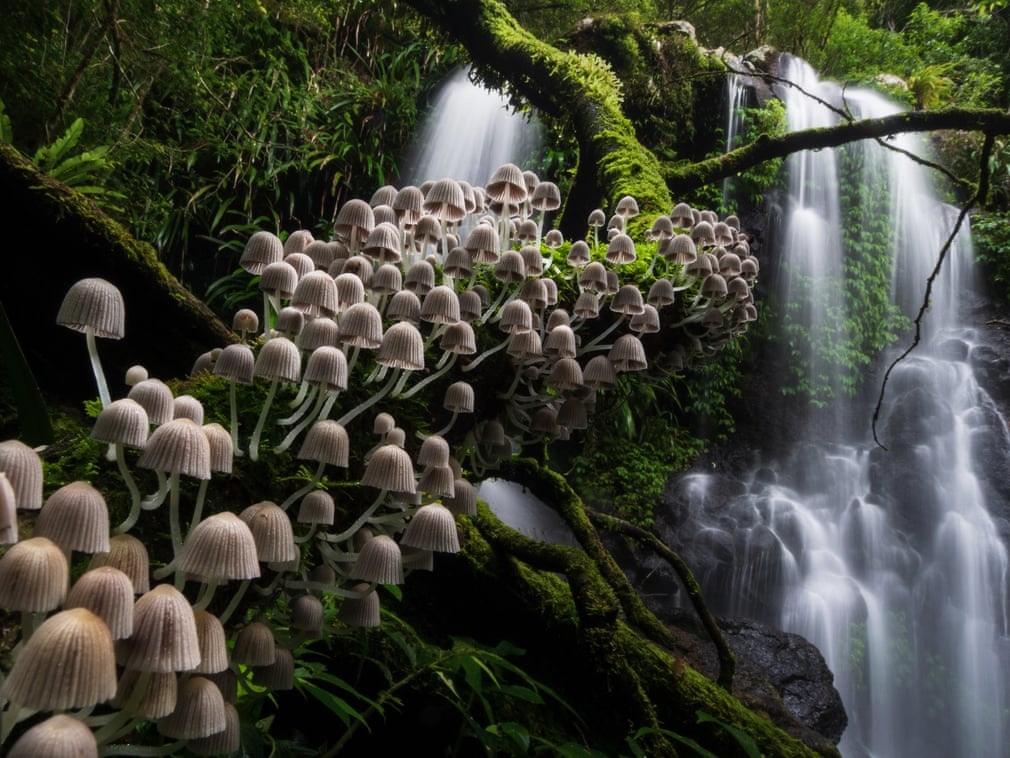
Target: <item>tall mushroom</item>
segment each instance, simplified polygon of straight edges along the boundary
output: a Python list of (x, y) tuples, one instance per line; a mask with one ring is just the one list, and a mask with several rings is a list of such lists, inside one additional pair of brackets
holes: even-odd
[(57, 315), (57, 324), (85, 333), (88, 352), (103, 407), (111, 401), (106, 379), (99, 359), (95, 338), (121, 339), (124, 335), (125, 309), (121, 293), (113, 284), (102, 278), (85, 278), (74, 284), (66, 294)]

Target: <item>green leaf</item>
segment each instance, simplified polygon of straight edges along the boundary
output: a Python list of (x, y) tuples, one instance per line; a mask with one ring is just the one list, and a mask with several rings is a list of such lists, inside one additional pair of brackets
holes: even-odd
[(307, 681), (302, 681), (299, 688), (310, 694), (341, 720), (345, 726), (349, 725), (351, 717), (370, 729), (367, 721), (361, 713), (342, 698)]
[(749, 758), (762, 758), (762, 755), (757, 745), (751, 736), (742, 730), (734, 726), (724, 722), (703, 710), (696, 711), (697, 721), (698, 724), (708, 723), (715, 724), (733, 736), (737, 743)]

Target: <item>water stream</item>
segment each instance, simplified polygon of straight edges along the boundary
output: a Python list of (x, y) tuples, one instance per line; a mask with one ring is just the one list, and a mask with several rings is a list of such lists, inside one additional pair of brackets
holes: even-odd
[[(847, 339), (844, 291), (845, 257), (840, 230), (843, 202), (840, 184), (884, 188), (886, 203), (869, 203), (863, 223), (887, 223), (893, 252), (892, 297), (913, 318), (935, 258), (952, 227), (953, 210), (938, 202), (925, 167), (870, 141), (845, 149), (860, 150), (861, 176), (841, 176), (838, 150), (798, 153), (788, 160), (788, 195), (778, 236), (779, 275), (773, 284), (780, 302), (792, 304), (792, 318), (810, 331), (812, 349), (802, 359), (810, 381), (838, 399), (797, 436), (783, 460), (764, 460), (754, 471), (730, 483), (710, 474), (692, 474), (676, 484), (687, 515), (679, 534), (711, 601), (722, 614), (754, 618), (806, 637), (819, 647), (834, 674), (850, 720), (840, 746), (845, 756), (1008, 756), (1007, 552), (991, 517), (973, 451), (996, 449), (1010, 454), (1006, 425), (974, 377), (968, 359), (976, 334), (958, 316), (959, 293), (972, 285), (970, 238), (960, 235), (936, 285), (922, 346), (893, 373), (879, 426), (888, 451), (875, 447), (867, 435), (873, 403), (847, 396), (822, 347)], [(835, 123), (840, 117), (810, 95), (867, 118), (895, 112), (896, 107), (878, 94), (824, 83), (804, 62), (791, 59), (781, 74), (800, 86), (783, 90), (791, 130)], [(924, 146), (915, 138), (902, 136), (888, 140), (890, 145), (921, 154)], [(793, 411), (796, 400), (777, 405), (769, 398), (770, 420)]]

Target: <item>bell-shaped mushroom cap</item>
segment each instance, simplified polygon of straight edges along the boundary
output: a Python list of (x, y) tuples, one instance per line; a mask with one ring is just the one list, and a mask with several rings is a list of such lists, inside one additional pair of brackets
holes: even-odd
[(354, 198), (345, 202), (338, 213), (334, 225), (334, 231), (339, 237), (347, 242), (352, 251), (357, 252), (374, 227), (374, 213), (370, 205), (361, 199)]
[(208, 440), (210, 452), (210, 470), (214, 472), (230, 474), (232, 472), (234, 457), (234, 446), (229, 431), (219, 424), (210, 422), (202, 427)]
[(549, 247), (553, 249), (559, 248), (564, 242), (564, 236), (560, 229), (550, 229), (544, 236), (544, 243)]
[(218, 673), (228, 668), (229, 664), (226, 636), (222, 623), (214, 614), (204, 610), (196, 610), (194, 616), (201, 658), (199, 665), (193, 670), (199, 673)]
[(134, 634), (127, 642), (124, 666), (130, 669), (159, 672), (186, 671), (194, 669), (200, 662), (200, 652), (193, 610), (185, 596), (171, 585), (161, 584), (148, 591), (136, 601), (134, 608)]
[(427, 466), (423, 471), (418, 483), (418, 490), (423, 493), (427, 493), (433, 497), (451, 497), (454, 493), (454, 480), (455, 474), (452, 468), (448, 466)]
[(253, 535), (259, 560), (264, 562), (281, 563), (294, 560), (300, 555), (298, 548), (295, 543), (290, 519), (286, 512), (275, 503), (270, 501), (262, 501), (243, 510), (238, 516), (248, 525)]
[(130, 578), (135, 596), (149, 591), (149, 557), (146, 547), (138, 538), (128, 534), (120, 534), (109, 538), (109, 551), (94, 554), (89, 564), (89, 570), (104, 566), (111, 566), (122, 571)]
[(274, 295), (281, 300), (289, 300), (293, 294), (299, 278), (297, 270), (286, 260), (271, 262), (265, 267), (260, 276), (259, 286), (260, 290)]
[(102, 619), (84, 607), (60, 612), (46, 619), (28, 640), (5, 681), (2, 692), (10, 701), (21, 707), (39, 710), (64, 710), (87, 707), (110, 700), (116, 693), (116, 668), (113, 641), (108, 628)]
[(284, 255), (284, 245), (276, 234), (265, 230), (255, 232), (249, 239), (244, 248), (239, 264), (243, 269), (254, 276), (262, 274), (265, 267), (271, 263), (282, 260)]
[(316, 266), (312, 258), (302, 252), (287, 254), (284, 260), (295, 269), (298, 279), (300, 279), (307, 274), (316, 270)]
[(343, 273), (356, 276), (362, 281), (364, 287), (369, 287), (373, 276), (373, 261), (362, 255), (356, 255), (347, 259), (343, 264), (339, 271), (335, 271), (331, 270), (331, 275), (335, 277)]
[(253, 666), (263, 666), (271, 664), (275, 661), (275, 642), (273, 634), (269, 626), (262, 622), (254, 621), (243, 627), (236, 638), (232, 658), (235, 663)]
[(296, 596), (290, 603), (291, 619), (291, 628), (318, 633), (322, 631), (324, 620), (324, 611), (322, 603), (318, 597), (308, 594)]
[(113, 284), (102, 278), (85, 278), (75, 283), (65, 295), (57, 315), (57, 323), (80, 332), (92, 330), (95, 336), (120, 340), (124, 335), (125, 307), (121, 293)]
[(541, 278), (528, 278), (524, 283), (519, 294), (520, 299), (527, 303), (531, 309), (539, 312), (547, 307), (549, 298), (548, 283), (553, 280)]
[(404, 447), (406, 439), (406, 432), (402, 428), (396, 427), (388, 432), (385, 439), (385, 443), (393, 445), (402, 448)]
[(472, 276), (472, 258), (470, 253), (464, 246), (455, 246), (449, 250), (443, 263), (443, 273), (448, 276), (465, 279)]
[(408, 524), (401, 541), (402, 545), (440, 552), (455, 553), (460, 551), (455, 520), (452, 512), (446, 507), (436, 502), (419, 508)]
[(464, 381), (459, 381), (447, 386), (443, 401), (443, 407), (447, 410), (460, 413), (472, 413), (474, 409), (475, 399), (475, 394), (472, 385)]
[(333, 248), (329, 243), (319, 240), (312, 240), (305, 248), (302, 252), (312, 261), (315, 268), (326, 271), (335, 259), (335, 252)]
[(433, 183), (426, 193), (422, 208), (428, 213), (445, 222), (454, 223), (461, 221), (466, 214), (466, 207), (463, 189), (456, 180), (449, 178), (443, 178)]
[[(164, 718), (176, 709), (178, 691), (178, 678), (174, 672), (142, 672), (126, 668), (120, 677), (117, 687), (117, 691), (113, 704), (135, 717), (154, 719)], [(138, 686), (145, 686), (143, 694), (134, 692)]]
[(178, 569), (203, 580), (249, 579), (259, 577), (260, 572), (255, 541), (248, 525), (229, 510), (205, 518), (195, 527), (183, 545), (177, 564)]
[(304, 374), (304, 380), (308, 383), (319, 387), (324, 390), (342, 391), (348, 387), (348, 366), (346, 357), (342, 351), (335, 347), (328, 345), (323, 345), (313, 350), (309, 357)]
[(268, 379), (276, 379), (291, 382), (298, 382), (301, 374), (301, 356), (296, 344), (285, 337), (276, 337), (266, 342), (262, 347), (254, 365), (254, 372), (255, 376)]
[(404, 369), (412, 371), (424, 368), (424, 340), (419, 330), (412, 323), (402, 321), (392, 325), (387, 329), (376, 355), (376, 361), (380, 364), (391, 368)]
[(531, 331), (533, 327), (533, 315), (529, 304), (522, 300), (514, 299), (506, 302), (502, 309), (499, 324), (501, 330), (509, 334)]
[(241, 332), (256, 332), (259, 328), (259, 318), (257, 313), (251, 309), (245, 308), (237, 310), (233, 317), (232, 324), (233, 330)]
[(419, 260), (412, 264), (407, 271), (404, 281), (404, 288), (415, 293), (420, 298), (425, 296), (435, 285), (435, 273), (432, 264), (427, 260)]
[(396, 186), (386, 184), (382, 186), (375, 191), (369, 200), (369, 204), (373, 209), (377, 206), (382, 205), (392, 206), (398, 193)]
[(373, 433), (382, 436), (386, 435), (395, 428), (396, 424), (395, 418), (390, 414), (386, 412), (380, 412), (373, 418)]
[(615, 211), (618, 215), (630, 218), (639, 214), (639, 207), (635, 198), (629, 195), (621, 197), (616, 206)]
[(672, 221), (669, 216), (659, 215), (654, 221), (650, 230), (653, 240), (663, 240), (671, 238), (674, 234), (674, 226)]
[[(365, 285), (360, 277), (352, 273), (341, 273), (335, 278), (334, 283), (337, 293), (337, 312), (342, 313), (346, 311), (352, 306), (365, 301)], [(373, 283), (375, 278), (373, 274)]]
[(335, 280), (325, 271), (313, 271), (302, 277), (298, 282), (291, 299), (291, 306), (310, 316), (333, 316), (338, 312), (339, 300)]
[(600, 309), (599, 297), (594, 291), (586, 290), (579, 294), (573, 307), (573, 313), (577, 316), (586, 319), (598, 318)]
[(335, 516), (335, 504), (332, 496), (324, 490), (316, 489), (306, 494), (301, 501), (297, 518), (298, 523), (333, 525)]
[(617, 383), (617, 375), (615, 370), (609, 359), (603, 355), (598, 355), (589, 360), (585, 368), (583, 374), (583, 380), (585, 385), (594, 389), (610, 389), (616, 387)]
[[(179, 418), (168, 422), (157, 428), (152, 434), (144, 451), (136, 463), (140, 467), (169, 473), (190, 476), (202, 480), (211, 478), (210, 459), (210, 444), (202, 428), (189, 418)], [(267, 346), (280, 339), (268, 341)]]
[(561, 196), (559, 188), (555, 183), (547, 181), (542, 181), (535, 185), (530, 198), (530, 206), (536, 210), (543, 211), (553, 211), (558, 209), (561, 204)]
[(691, 237), (697, 246), (702, 246), (702, 247), (715, 245), (716, 241), (712, 224), (707, 221), (702, 220), (695, 224), (691, 231)]
[(640, 340), (635, 335), (627, 334), (616, 339), (607, 356), (617, 372), (638, 371), (645, 370), (648, 366), (644, 348)]
[(417, 457), (417, 463), (421, 466), (448, 466), (450, 451), (448, 443), (444, 438), (436, 434), (432, 434), (425, 438), (422, 444)]
[(458, 321), (452, 324), (447, 325), (440, 341), (440, 347), (445, 351), (462, 355), (471, 355), (477, 352), (476, 336), (472, 326), (467, 321)]
[(520, 362), (532, 360), (543, 356), (542, 346), (542, 342), (538, 331), (532, 330), (513, 333), (509, 336), (507, 351), (508, 355)]
[(459, 294), (460, 312), (460, 318), (464, 321), (475, 321), (481, 317), (483, 306), (482, 300), (479, 293), (473, 289), (469, 289)]
[(574, 390), (583, 387), (583, 373), (580, 364), (573, 358), (559, 358), (553, 365), (547, 380), (548, 385), (557, 390)]
[(668, 306), (675, 302), (675, 290), (672, 283), (669, 279), (661, 278), (652, 283), (646, 299), (647, 303), (658, 309)]
[(35, 536), (49, 538), (65, 550), (78, 550), (84, 553), (106, 553), (109, 549), (109, 509), (101, 492), (86, 482), (71, 482), (50, 495), (38, 513), (38, 519), (35, 523)]
[(689, 276), (696, 277), (706, 277), (712, 274), (713, 269), (711, 261), (707, 255), (702, 254), (697, 256), (694, 260), (684, 264), (684, 273)]
[(717, 300), (725, 299), (728, 294), (728, 288), (725, 278), (719, 274), (713, 273), (705, 278), (702, 282), (701, 289), (701, 295)]
[(304, 328), (305, 318), (305, 314), (303, 311), (293, 307), (283, 307), (277, 315), (274, 331), (275, 335), (284, 336), (292, 339), (298, 336)]
[(606, 254), (606, 258), (609, 262), (617, 264), (624, 264), (629, 263), (635, 260), (637, 256), (634, 243), (630, 236), (622, 232), (614, 236), (610, 241)]
[(390, 299), (386, 307), (386, 317), (394, 321), (400, 322), (419, 323), (420, 319), (420, 299), (412, 290), (404, 289), (394, 294)]
[(396, 445), (386, 444), (381, 447), (374, 453), (366, 466), (361, 482), (364, 485), (395, 493), (416, 494), (416, 486), (413, 465), (408, 453)]
[(224, 700), (221, 692), (215, 684), (205, 677), (193, 676), (184, 679), (179, 686), (176, 708), (172, 713), (158, 721), (157, 728), (161, 734), (178, 739), (192, 739), (208, 737), (224, 730), (227, 725)]
[(145, 447), (150, 429), (150, 424), (146, 410), (137, 402), (129, 398), (122, 398), (114, 401), (104, 407), (97, 418), (91, 433), (91, 438), (103, 442), (119, 444), (141, 449)]
[(69, 580), (69, 570), (67, 558), (61, 548), (51, 540), (41, 535), (13, 544), (0, 559), (0, 608), (11, 611), (45, 612), (59, 607), (66, 597)]
[(528, 190), (521, 170), (513, 163), (504, 163), (496, 169), (486, 184), (485, 190), (488, 197), (492, 201), (514, 205), (524, 202), (527, 198)]
[(588, 421), (587, 416), (587, 412), (584, 403), (578, 397), (567, 397), (557, 412), (556, 424), (561, 427), (571, 430), (587, 428)]
[(542, 275), (543, 271), (543, 258), (539, 247), (528, 245), (520, 249), (519, 254), (523, 261), (523, 269), (526, 277), (538, 277)]
[(329, 419), (322, 419), (312, 424), (296, 457), (302, 460), (311, 460), (339, 467), (346, 468), (349, 464), (349, 441), (347, 433), (344, 427), (336, 421)]
[(13, 488), (5, 473), (0, 472), (0, 544), (4, 545), (17, 543), (18, 537), (18, 519), (16, 509), (16, 497)]
[(352, 578), (382, 584), (402, 584), (404, 580), (403, 574), (402, 555), (399, 545), (390, 537), (386, 535), (377, 535), (367, 542), (360, 550), (357, 559), (350, 569), (348, 574)]
[(229, 755), (239, 750), (241, 743), (241, 727), (239, 714), (235, 706), (226, 701), (224, 704), (226, 725), (225, 729), (205, 737), (187, 740), (186, 747), (194, 754), (200, 756), (214, 756)]
[(675, 235), (668, 240), (663, 240), (660, 244), (658, 251), (668, 262), (679, 264), (687, 264), (693, 262), (697, 257), (697, 252), (695, 244), (691, 237), (686, 234), (681, 233)]
[(76, 581), (69, 594), (64, 605), (65, 609), (80, 607), (87, 608), (100, 617), (106, 623), (114, 640), (127, 638), (132, 635), (134, 599), (132, 582), (125, 573), (111, 566), (106, 566), (89, 570)]
[(401, 270), (396, 266), (389, 263), (380, 265), (373, 275), (371, 285), (372, 292), (381, 295), (391, 295), (400, 291), (403, 287), (403, 278)]
[(253, 669), (253, 683), (259, 686), (264, 687), (271, 691), (281, 691), (294, 689), (294, 657), (290, 650), (277, 646), (275, 650), (275, 659), (273, 663)]
[(583, 289), (597, 293), (605, 291), (607, 287), (606, 268), (598, 261), (593, 261), (584, 266), (579, 276), (578, 283)]
[(338, 619), (350, 626), (364, 628), (373, 628), (380, 625), (380, 601), (378, 595), (375, 591), (370, 591), (369, 584), (360, 583), (350, 587), (354, 592), (366, 592), (362, 597), (349, 597), (344, 599), (338, 612)]
[(37, 724), (25, 732), (10, 749), (7, 754), (9, 758), (98, 758), (98, 746), (94, 735), (89, 727), (80, 720), (65, 714), (57, 714)]
[[(305, 351), (314, 351), (321, 347), (339, 347), (339, 327), (333, 319), (326, 317), (318, 317), (310, 320), (299, 334), (296, 342), (299, 348)], [(250, 374), (252, 365), (250, 363)]]
[(413, 230), (413, 237), (415, 244), (423, 250), (426, 245), (439, 243), (441, 236), (441, 230), (438, 219), (431, 215), (426, 214), (419, 218)]
[(630, 329), (641, 334), (648, 333), (656, 333), (660, 331), (661, 324), (658, 312), (651, 304), (645, 304), (641, 313), (633, 315), (629, 323)]
[(545, 355), (563, 358), (574, 358), (577, 353), (577, 339), (574, 331), (568, 324), (558, 324), (548, 331), (543, 347)]
[(422, 320), (430, 323), (443, 324), (452, 324), (458, 322), (460, 314), (459, 299), (454, 290), (446, 285), (440, 285), (432, 288), (424, 296), (420, 315)]
[(443, 498), (443, 504), (450, 509), (453, 513), (463, 515), (475, 515), (477, 511), (476, 506), (476, 490), (468, 480), (457, 477), (454, 482), (454, 496)]
[(670, 214), (671, 220), (677, 228), (690, 229), (694, 224), (694, 216), (691, 208), (689, 204), (681, 202), (675, 205)]
[(172, 420), (174, 416), (174, 400), (171, 390), (164, 382), (154, 378), (140, 381), (129, 390), (128, 397), (143, 406), (147, 413), (149, 421), (153, 424), (158, 425), (164, 424)]
[(382, 321), (381, 315), (373, 304), (365, 302), (353, 305), (342, 315), (339, 325), (339, 340), (348, 345), (368, 349), (376, 349), (381, 345), (383, 336)]
[(0, 442), (0, 472), (5, 473), (13, 489), (17, 507), (26, 510), (37, 510), (43, 506), (43, 468), (41, 459), (33, 449), (19, 440), (12, 439)]
[(399, 190), (391, 204), (398, 217), (408, 227), (413, 225), (421, 218), (423, 211), (424, 194), (417, 186), (409, 185)]
[(204, 410), (201, 402), (196, 398), (190, 395), (179, 395), (173, 399), (173, 418), (188, 418), (198, 425), (202, 425), (204, 421)]

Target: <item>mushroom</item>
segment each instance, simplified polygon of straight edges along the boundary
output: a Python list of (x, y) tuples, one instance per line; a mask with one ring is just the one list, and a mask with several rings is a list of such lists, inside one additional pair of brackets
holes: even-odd
[(113, 284), (102, 278), (85, 278), (74, 284), (64, 297), (56, 318), (57, 323), (85, 334), (88, 352), (103, 407), (109, 404), (111, 400), (107, 384), (98, 354), (95, 338), (121, 339), (124, 335), (125, 308), (121, 293)]

